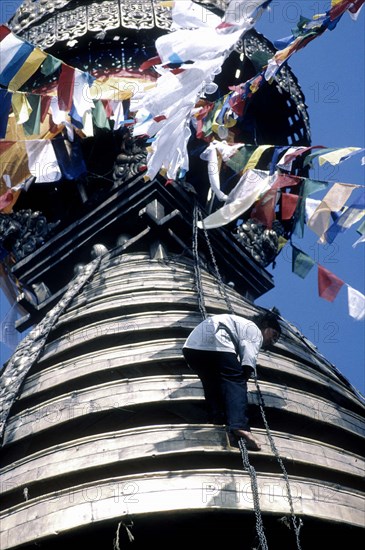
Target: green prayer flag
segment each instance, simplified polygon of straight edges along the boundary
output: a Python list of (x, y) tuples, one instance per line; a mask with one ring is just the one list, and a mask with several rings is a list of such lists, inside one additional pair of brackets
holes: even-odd
[(62, 62), (60, 60), (49, 54), (48, 54), (45, 60), (42, 64), (40, 69), (42, 74), (46, 76), (48, 76), (54, 73), (60, 66)]
[(246, 165), (256, 148), (256, 146), (246, 145), (248, 146), (244, 146), (238, 150), (229, 158), (225, 162), (228, 167), (234, 172), (237, 173), (241, 171)]
[(304, 279), (312, 268), (315, 263), (315, 261), (309, 256), (296, 247), (292, 245), (292, 272), (296, 274), (300, 277)]
[(364, 235), (365, 233), (365, 219), (356, 230), (360, 235)]
[(22, 124), (26, 135), (35, 135), (40, 134), (41, 105), (41, 95), (32, 94), (27, 95), (27, 99), (32, 109), (28, 120)]
[(94, 124), (99, 128), (105, 128), (109, 130), (110, 130), (110, 125), (108, 120), (107, 117), (105, 109), (101, 100), (96, 100), (95, 102), (94, 100), (95, 107), (92, 111), (92, 116)]

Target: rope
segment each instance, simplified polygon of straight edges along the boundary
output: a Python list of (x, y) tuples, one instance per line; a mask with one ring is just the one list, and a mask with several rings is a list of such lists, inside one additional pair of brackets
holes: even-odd
[(262, 550), (268, 550), (267, 540), (265, 535), (260, 507), (258, 487), (257, 480), (256, 471), (252, 465), (250, 464), (249, 459), (247, 448), (242, 438), (238, 438), (238, 443), (241, 453), (243, 464), (245, 468), (248, 472), (250, 476), (251, 486), (253, 498), (254, 505), (254, 509), (256, 520), (256, 531), (260, 542), (260, 546)]
[(198, 250), (198, 225), (197, 227), (198, 215), (199, 209), (196, 202), (195, 202), (193, 214), (193, 228), (192, 249), (194, 260), (194, 269), (195, 281), (197, 289), (198, 304), (199, 308), (201, 314), (203, 319), (207, 319), (207, 313), (204, 301), (204, 296), (202, 284), (202, 280), (200, 266)]
[(254, 379), (259, 399), (259, 406), (261, 414), (266, 430), (270, 444), (271, 449), (277, 460), (283, 473), (283, 475), (285, 482), (287, 494), (287, 498), (289, 503), (290, 508), (291, 518), (296, 538), (297, 549), (301, 550), (300, 535), (300, 530), (303, 525), (302, 520), (297, 518), (294, 511), (293, 501), (291, 493), (289, 480), (287, 472), (276, 446), (267, 421), (264, 408), (265, 405), (261, 390), (258, 383), (256, 375), (254, 375)]

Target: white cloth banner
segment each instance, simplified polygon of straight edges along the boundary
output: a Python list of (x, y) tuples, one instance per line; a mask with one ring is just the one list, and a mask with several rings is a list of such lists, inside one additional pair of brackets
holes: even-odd
[(233, 221), (250, 208), (256, 200), (257, 200), (267, 191), (271, 188), (277, 176), (276, 174), (270, 176), (269, 172), (253, 169), (245, 172), (233, 190), (229, 193), (226, 204), (221, 208), (198, 223), (199, 228), (211, 229), (223, 226)]
[(219, 167), (217, 151), (216, 143), (212, 142), (204, 151), (200, 156), (201, 159), (208, 162), (208, 174), (209, 178), (210, 186), (212, 190), (216, 196), (220, 201), (227, 201), (228, 196), (220, 190), (220, 182)]
[(365, 319), (365, 296), (361, 293), (348, 285), (348, 310), (350, 316), (357, 320), (361, 320)]
[[(187, 151), (187, 145), (190, 135), (189, 125), (193, 109), (202, 94), (207, 93), (215, 77), (221, 70), (222, 64), (244, 32), (253, 27), (254, 17), (265, 0), (231, 0), (228, 6), (224, 18), (220, 19), (202, 6), (198, 7), (191, 2), (175, 2), (172, 14), (174, 26), (178, 30), (157, 38), (156, 48), (162, 64), (183, 63), (181, 72), (175, 74), (169, 70), (162, 68), (156, 87), (148, 91), (137, 106), (138, 110), (142, 109), (151, 115), (151, 126), (147, 135), (152, 136), (156, 128), (153, 123), (156, 116), (160, 120), (155, 140), (151, 146), (151, 152), (147, 160), (148, 166), (147, 175), (152, 179), (161, 168), (166, 168), (168, 178), (174, 179), (180, 168), (187, 170), (189, 166)], [(136, 125), (133, 135), (141, 135), (141, 129)], [(172, 134), (173, 140), (169, 139)]]

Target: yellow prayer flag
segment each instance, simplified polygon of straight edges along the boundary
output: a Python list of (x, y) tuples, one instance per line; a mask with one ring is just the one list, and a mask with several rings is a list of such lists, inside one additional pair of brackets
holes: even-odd
[(15, 92), (12, 97), (12, 106), (13, 110), (16, 120), (17, 124), (22, 124), (30, 119), (29, 118), (32, 111), (32, 109), (27, 99), (26, 94), (19, 92)]
[(347, 147), (345, 148), (341, 148), (318, 156), (319, 165), (322, 166), (326, 162), (327, 162), (333, 165), (340, 163), (341, 159), (353, 152), (361, 150), (361, 147)]
[(43, 62), (47, 56), (47, 54), (38, 48), (35, 48), (28, 57), (20, 69), (15, 75), (9, 83), (8, 88), (10, 91), (15, 92), (20, 89), (23, 84), (36, 72), (39, 67)]
[(327, 193), (321, 202), (308, 220), (307, 225), (320, 237), (319, 242), (323, 243), (327, 242), (324, 235), (329, 227), (332, 220), (331, 217), (331, 212), (339, 212), (344, 206), (354, 189), (359, 187), (358, 185), (341, 183), (335, 183)]
[(266, 150), (274, 146), (270, 145), (259, 145), (255, 150), (249, 159), (247, 163), (241, 173), (242, 174), (247, 171), (256, 168), (257, 165), (261, 157)]

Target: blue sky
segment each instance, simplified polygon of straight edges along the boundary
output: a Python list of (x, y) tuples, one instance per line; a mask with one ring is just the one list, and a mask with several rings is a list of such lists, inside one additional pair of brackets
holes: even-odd
[[(304, 280), (291, 272), (291, 250), (288, 245), (278, 257), (275, 269), (269, 268), (274, 278), (276, 287), (255, 302), (268, 308), (275, 305), (280, 309), (282, 316), (299, 328), (317, 347), (320, 352), (361, 392), (365, 394), (365, 321), (355, 321), (348, 313), (346, 284), (365, 294), (365, 264), (364, 243), (351, 247), (360, 235), (356, 232), (357, 225), (338, 236), (332, 245), (322, 246), (317, 243), (317, 236), (306, 226), (303, 239), (293, 238), (294, 244), (311, 256), (320, 264), (342, 279), (345, 283), (334, 302), (330, 303), (318, 296), (316, 265)], [(306, 99), (312, 130), (312, 145), (322, 145), (330, 147), (365, 146), (364, 114), (364, 64), (365, 52), (364, 25), (365, 9), (363, 9), (355, 23), (346, 12), (336, 28), (315, 39), (290, 59), (289, 64), (296, 75)], [(302, 0), (297, 1), (273, 0), (270, 11), (265, 13), (256, 28), (272, 41), (290, 35), (301, 15), (310, 18), (317, 13), (323, 13), (329, 6), (329, 2)], [(327, 164), (311, 171), (311, 176), (316, 179), (364, 185), (364, 168), (360, 162), (363, 154), (355, 156), (336, 167)], [(6, 21), (21, 2), (0, 0), (0, 22)], [(0, 299), (0, 320), (4, 318), (10, 306), (2, 295)], [(0, 356), (1, 363), (9, 357), (9, 350), (2, 345)], [(323, 194), (317, 193), (313, 198), (321, 198)]]

